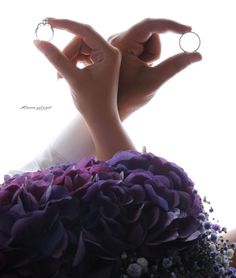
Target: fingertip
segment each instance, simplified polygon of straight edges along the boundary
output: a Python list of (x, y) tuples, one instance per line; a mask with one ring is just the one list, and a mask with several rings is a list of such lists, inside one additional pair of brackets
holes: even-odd
[(37, 39), (35, 40), (33, 40), (34, 45), (37, 47), (39, 47), (40, 43), (41, 42)]
[(62, 79), (62, 75), (58, 72), (57, 73), (57, 80), (58, 80)]
[(202, 55), (198, 52), (193, 52), (195, 53), (190, 53), (189, 56), (190, 61), (193, 62), (197, 62), (202, 60)]
[(47, 41), (39, 40), (34, 40), (33, 42), (36, 47), (37, 48), (42, 52), (48, 51), (47, 50), (47, 48), (49, 43)]
[(34, 40), (33, 41), (33, 42), (36, 47), (40, 47), (40, 48), (44, 46), (46, 44), (48, 44), (48, 42), (43, 40), (36, 39)]
[(44, 51), (42, 43), (42, 41), (38, 40), (34, 40), (33, 42), (37, 49), (41, 51), (42, 53)]
[(45, 17), (45, 20), (49, 23), (56, 20), (56, 18), (50, 17)]
[(185, 25), (186, 29), (187, 33), (188, 32), (192, 31), (192, 27), (188, 25)]

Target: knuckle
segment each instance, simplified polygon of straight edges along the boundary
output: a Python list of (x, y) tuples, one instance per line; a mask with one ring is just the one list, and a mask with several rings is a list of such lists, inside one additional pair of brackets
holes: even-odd
[(113, 34), (115, 35), (111, 35), (107, 40), (108, 42), (112, 44), (114, 41), (115, 43), (116, 37), (117, 39), (117, 34)]
[(88, 31), (94, 31), (93, 27), (91, 25), (87, 24), (83, 24), (84, 28)]
[(91, 55), (91, 59), (95, 62), (99, 62), (103, 61), (104, 57), (104, 56), (103, 52), (99, 51), (95, 51), (97, 50), (93, 51), (92, 51)]
[(121, 56), (121, 52), (118, 48), (114, 47), (111, 47), (111, 54), (113, 55), (114, 59), (116, 59), (120, 60), (122, 55)]
[(147, 28), (151, 26), (153, 21), (153, 19), (148, 17), (148, 18), (143, 19), (142, 24), (144, 24)]
[(117, 33), (119, 34), (114, 35), (108, 39), (108, 42), (113, 46), (119, 48), (117, 49), (121, 49), (125, 44), (125, 40), (126, 42), (125, 36), (121, 33)]

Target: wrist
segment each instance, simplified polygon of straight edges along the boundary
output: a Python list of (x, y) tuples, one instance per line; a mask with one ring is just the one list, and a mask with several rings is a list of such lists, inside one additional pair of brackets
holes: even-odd
[(109, 111), (105, 111), (99, 115), (95, 118), (91, 119), (88, 119), (87, 124), (94, 142), (96, 155), (98, 159), (102, 160), (106, 160), (111, 158), (116, 152), (124, 150), (135, 150), (135, 148), (129, 137), (124, 130), (119, 117), (118, 113), (110, 113)]
[(136, 109), (137, 111), (139, 107), (135, 107), (135, 106), (130, 104), (130, 106), (127, 101), (125, 104), (122, 104), (118, 105), (119, 109), (119, 115), (120, 119), (122, 122), (128, 118)]
[[(117, 103), (119, 115), (120, 119), (122, 122), (131, 114), (129, 110), (129, 104), (128, 106), (127, 101), (124, 100), (118, 95)], [(123, 94), (125, 94), (124, 91)]]
[(119, 115), (121, 122), (125, 121), (134, 111), (133, 111), (128, 107), (123, 107), (123, 108), (119, 110)]

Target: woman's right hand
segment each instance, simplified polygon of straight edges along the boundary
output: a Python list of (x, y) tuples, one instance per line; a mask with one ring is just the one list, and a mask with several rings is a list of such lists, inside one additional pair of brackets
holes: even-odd
[(195, 62), (200, 61), (202, 57), (199, 53), (180, 53), (171, 57), (152, 67), (152, 63), (159, 59), (161, 52), (161, 43), (159, 34), (169, 32), (180, 34), (191, 31), (191, 27), (179, 23), (171, 20), (163, 19), (145, 19), (120, 34), (113, 36), (109, 39), (110, 43), (121, 51), (122, 55), (122, 59), (118, 97), (118, 105), (121, 117), (125, 118), (135, 111), (140, 108), (151, 100), (157, 91), (164, 83), (191, 64)]
[[(161, 44), (159, 34), (169, 31), (179, 34), (191, 31), (191, 27), (181, 24), (171, 20), (163, 19), (145, 19), (125, 31), (115, 35), (111, 36), (109, 40), (111, 44), (119, 49), (122, 54), (122, 58), (118, 94), (118, 106), (121, 119), (128, 117), (133, 112), (141, 107), (152, 99), (158, 89), (168, 80), (191, 64), (201, 60), (201, 55), (198, 53), (181, 53), (173, 56), (153, 67), (149, 65), (158, 59), (161, 53)], [(75, 37), (69, 45), (65, 48), (63, 52), (66, 57), (76, 64), (79, 61), (90, 64), (90, 61), (86, 55), (85, 51), (78, 51), (78, 46), (81, 42), (80, 38)]]

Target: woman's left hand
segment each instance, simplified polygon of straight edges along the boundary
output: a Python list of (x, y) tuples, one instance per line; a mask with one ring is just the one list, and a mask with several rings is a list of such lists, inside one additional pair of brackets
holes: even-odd
[(114, 47), (101, 37), (91, 26), (69, 20), (48, 18), (48, 23), (52, 25), (55, 28), (62, 29), (74, 34), (79, 38), (82, 43), (77, 45), (92, 63), (90, 65), (82, 69), (79, 68), (55, 46), (49, 42), (36, 40), (35, 44), (37, 47), (47, 58), (62, 76), (66, 79), (70, 86), (73, 99), (77, 108), (86, 119), (93, 118), (94, 115), (103, 114), (105, 111), (113, 113), (118, 113), (117, 104), (117, 95), (121, 55), (118, 49)]
[(43, 41), (35, 41), (36, 46), (45, 54), (48, 59), (54, 66), (62, 77), (66, 79), (70, 86), (75, 105), (84, 117), (92, 136), (95, 147), (95, 152), (98, 159), (106, 160), (111, 158), (116, 152), (129, 149), (134, 150), (135, 148), (127, 135), (120, 122), (117, 104), (117, 98), (119, 75), (121, 59), (121, 55), (119, 50), (115, 48), (107, 42), (89, 26), (69, 20), (50, 19), (47, 21), (55, 28), (63, 29), (75, 34), (77, 38), (80, 38), (81, 43), (77, 47), (82, 47), (92, 64), (82, 69), (77, 68), (76, 64), (67, 57), (51, 43)]

